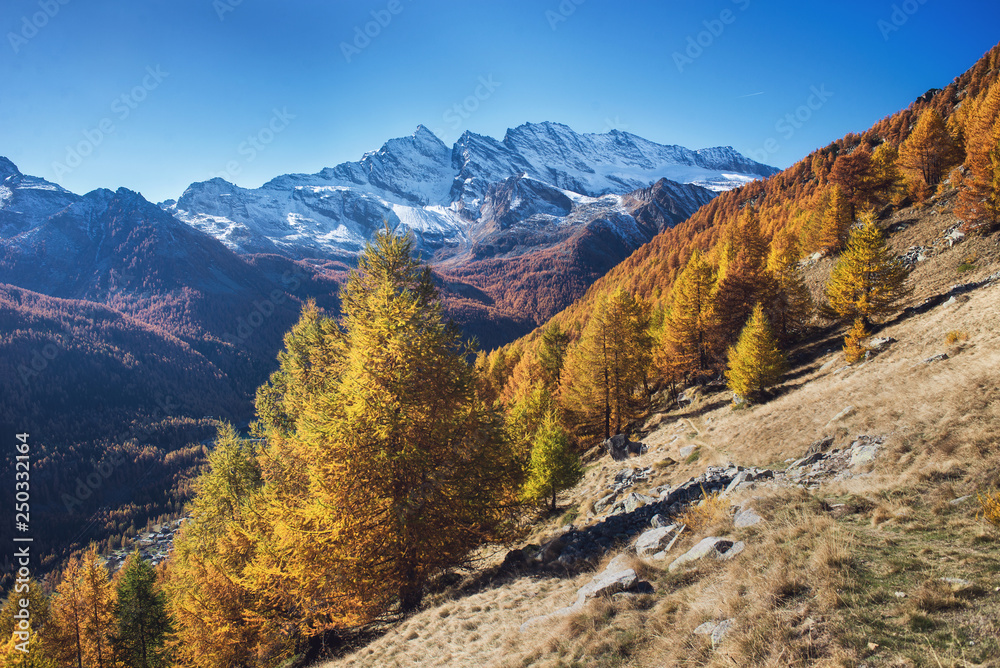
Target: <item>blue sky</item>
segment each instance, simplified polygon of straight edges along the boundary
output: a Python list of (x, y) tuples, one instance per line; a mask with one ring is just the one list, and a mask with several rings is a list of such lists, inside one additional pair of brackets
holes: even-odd
[(45, 177), (79, 193), (99, 187), (128, 187), (155, 201), (177, 197), (189, 183), (219, 175), (252, 188), (281, 173), (317, 171), (379, 148), (386, 139), (410, 134), (422, 123), (451, 144), (465, 129), (501, 138), (507, 128), (529, 121), (559, 120), (584, 133), (624, 129), (652, 140), (697, 148), (726, 144), (781, 168), (847, 132), (863, 130), (932, 87), (945, 86), (1000, 39), (1000, 2), (941, 0), (803, 2), (752, 0), (486, 0), (475, 2), (420, 0), (145, 0), (138, 2), (91, 0), (4, 0), (0, 65), (0, 151), (27, 173)]

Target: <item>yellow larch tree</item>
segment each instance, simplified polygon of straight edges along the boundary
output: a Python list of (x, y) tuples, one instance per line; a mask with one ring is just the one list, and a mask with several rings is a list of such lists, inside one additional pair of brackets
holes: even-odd
[(899, 152), (900, 164), (910, 186), (910, 191), (919, 201), (929, 196), (951, 167), (963, 161), (962, 151), (949, 132), (945, 121), (935, 109), (926, 109), (920, 116), (910, 135), (903, 143)]
[(987, 233), (1000, 224), (1000, 80), (993, 83), (979, 102), (972, 114), (968, 124), (967, 142), (966, 173), (960, 183), (959, 201), (954, 212), (963, 222), (963, 229), (967, 232)]
[(604, 434), (605, 439), (620, 432), (647, 400), (648, 376), (652, 361), (652, 340), (650, 334), (650, 307), (646, 302), (619, 287), (608, 295), (602, 296), (590, 316), (579, 341), (567, 354), (566, 372), (562, 378), (560, 401), (569, 418), (583, 433)]
[(712, 362), (711, 333), (715, 326), (715, 314), (713, 296), (717, 275), (702, 253), (695, 249), (684, 269), (680, 274), (674, 284), (670, 306), (666, 314), (656, 355), (656, 365), (659, 371), (670, 380), (681, 382), (698, 372), (707, 370)]

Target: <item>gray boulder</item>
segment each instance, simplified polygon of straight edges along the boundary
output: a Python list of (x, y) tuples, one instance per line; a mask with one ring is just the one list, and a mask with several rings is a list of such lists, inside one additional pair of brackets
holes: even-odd
[(636, 542), (635, 547), (637, 555), (641, 557), (647, 557), (655, 554), (665, 549), (672, 537), (676, 529), (676, 525), (672, 525), (649, 530), (640, 535)]
[(755, 510), (749, 508), (739, 512), (734, 519), (734, 526), (737, 528), (745, 528), (757, 525), (764, 520)]
[(618, 434), (606, 440), (603, 444), (604, 449), (609, 453), (614, 461), (623, 461), (627, 459), (630, 454), (637, 455), (641, 455), (648, 451), (648, 447), (644, 443), (630, 441), (626, 435), (622, 434)]
[(743, 550), (745, 546), (742, 542), (735, 544), (728, 539), (717, 537), (706, 537), (687, 552), (676, 559), (669, 565), (668, 570), (673, 572), (682, 567), (706, 557), (711, 556), (719, 559), (728, 558), (727, 554), (734, 546), (738, 546), (734, 556)]

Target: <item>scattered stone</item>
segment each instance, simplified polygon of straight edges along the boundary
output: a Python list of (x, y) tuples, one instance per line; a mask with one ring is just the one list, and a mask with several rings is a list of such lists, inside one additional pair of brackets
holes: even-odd
[(944, 577), (939, 580), (952, 586), (953, 589), (959, 589), (964, 588), (971, 587), (975, 584), (968, 580), (960, 578), (950, 577)]
[(891, 337), (877, 337), (871, 339), (868, 343), (868, 347), (870, 351), (878, 353), (884, 351), (893, 343), (897, 342), (897, 340)]
[(618, 497), (618, 492), (610, 494), (603, 497), (594, 503), (593, 509), (595, 513), (601, 513), (614, 504)]
[(591, 582), (578, 590), (576, 601), (571, 605), (557, 610), (550, 614), (533, 617), (524, 622), (520, 628), (520, 632), (526, 632), (536, 625), (557, 617), (565, 616), (582, 608), (588, 600), (600, 596), (611, 596), (624, 592), (650, 593), (653, 587), (648, 583), (640, 580), (633, 569), (626, 567), (628, 559), (625, 555), (617, 555), (606, 567), (602, 572), (593, 578)]
[(694, 445), (687, 445), (689, 446), (684, 446), (680, 448), (679, 453), (681, 457), (685, 459), (689, 457), (698, 447)]
[(810, 445), (805, 454), (806, 457), (817, 454), (826, 452), (834, 442), (834, 436), (827, 436)]
[(641, 534), (637, 540), (635, 547), (637, 556), (646, 557), (665, 550), (665, 548), (676, 529), (676, 525), (672, 524), (668, 526), (652, 529)]
[(900, 591), (897, 591), (893, 593), (896, 598), (906, 598), (907, 594), (904, 592)]
[(876, 456), (880, 446), (876, 445), (862, 445), (852, 448), (851, 452), (850, 467), (855, 467), (872, 461)]
[(949, 359), (948, 353), (941, 353), (928, 358), (923, 361), (924, 364), (928, 364)]
[(973, 495), (966, 495), (957, 498), (949, 502), (952, 505), (960, 505), (965, 502), (971, 499)]
[(722, 642), (734, 624), (734, 619), (726, 619), (717, 625), (711, 634), (711, 640), (713, 649), (716, 649)]
[(854, 413), (855, 409), (854, 405), (849, 405), (832, 418), (830, 420), (827, 424), (828, 426), (833, 423), (843, 419), (849, 416)]
[(602, 446), (611, 456), (614, 461), (624, 461), (630, 454), (641, 455), (648, 451), (648, 447), (644, 443), (630, 441), (626, 435), (622, 434), (618, 434), (603, 442)]
[(659, 528), (663, 527), (668, 526), (668, 522), (664, 516), (658, 513), (650, 519), (650, 525), (654, 528)]
[(713, 621), (709, 621), (702, 624), (695, 628), (693, 632), (694, 635), (707, 635), (711, 636), (714, 631), (719, 624)]
[(743, 541), (739, 541), (732, 544), (728, 549), (722, 550), (722, 547), (717, 547), (717, 552), (714, 556), (719, 560), (726, 561), (734, 558), (745, 550), (746, 545)]
[(763, 521), (763, 518), (756, 512), (752, 509), (745, 509), (737, 514), (734, 520), (734, 526), (739, 529), (754, 526)]
[[(672, 572), (685, 565), (696, 561), (708, 556), (714, 556), (717, 558), (722, 558), (734, 547), (734, 543), (728, 539), (717, 537), (707, 537), (702, 540), (683, 555), (680, 556), (669, 565), (668, 570)], [(736, 554), (742, 551), (745, 546), (741, 543), (735, 544), (740, 546)]]

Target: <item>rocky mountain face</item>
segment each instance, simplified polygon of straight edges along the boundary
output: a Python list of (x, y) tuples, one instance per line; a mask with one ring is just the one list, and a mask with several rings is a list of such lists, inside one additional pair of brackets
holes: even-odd
[(624, 195), (666, 178), (674, 182), (680, 204), (690, 215), (707, 197), (703, 190), (718, 192), (773, 174), (778, 170), (749, 160), (727, 146), (694, 151), (678, 146), (664, 146), (618, 130), (603, 134), (579, 134), (558, 123), (525, 124), (508, 131), (502, 141), (466, 131), (450, 149), (422, 125), (409, 137), (391, 139), (379, 150), (312, 175), (296, 174), (278, 176), (257, 189), (244, 189), (218, 178), (190, 185), (178, 200), (161, 205), (181, 220), (217, 238), (239, 253), (279, 252), (294, 258), (342, 258), (354, 256), (383, 221), (413, 232), (422, 251), (440, 261), (463, 255), (475, 241), (505, 224), (524, 223), (536, 215), (575, 225), (590, 223), (587, 213), (565, 220), (600, 197)]

